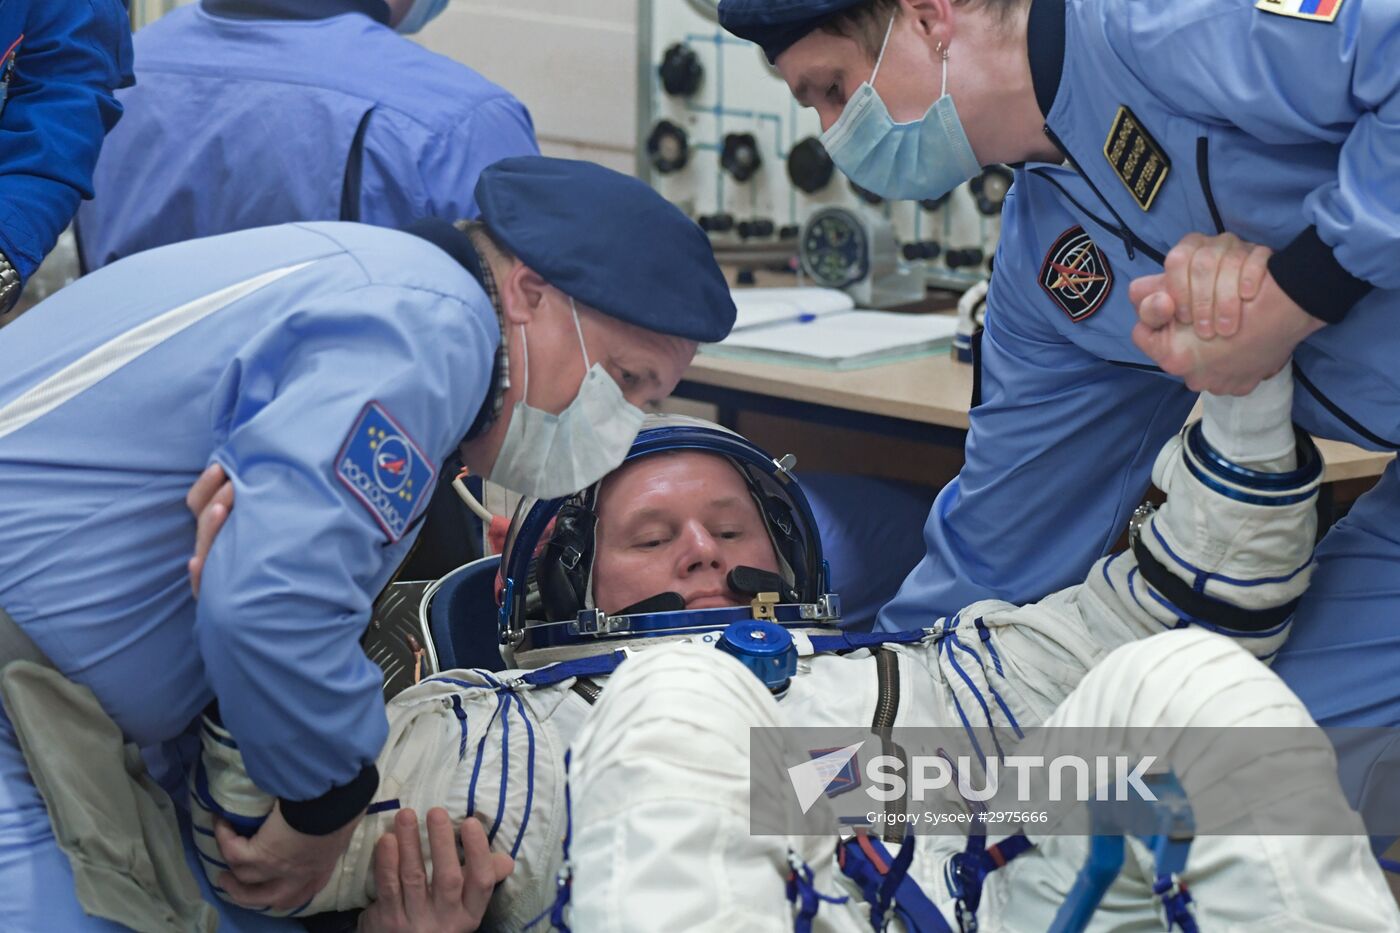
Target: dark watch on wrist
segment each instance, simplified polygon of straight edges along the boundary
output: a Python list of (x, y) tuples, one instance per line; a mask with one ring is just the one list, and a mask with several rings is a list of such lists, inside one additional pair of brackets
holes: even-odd
[(18, 272), (8, 258), (0, 251), (0, 314), (4, 314), (12, 309), (20, 297), (23, 283)]

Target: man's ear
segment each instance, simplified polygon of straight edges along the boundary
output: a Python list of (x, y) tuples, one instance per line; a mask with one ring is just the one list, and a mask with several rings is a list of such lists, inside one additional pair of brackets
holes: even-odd
[(953, 37), (953, 0), (901, 0), (901, 16), (912, 22), (916, 32), (932, 46), (940, 42), (945, 49), (951, 44)]
[(543, 304), (549, 285), (539, 274), (517, 259), (499, 283), (504, 317), (509, 325), (521, 325), (531, 323)]

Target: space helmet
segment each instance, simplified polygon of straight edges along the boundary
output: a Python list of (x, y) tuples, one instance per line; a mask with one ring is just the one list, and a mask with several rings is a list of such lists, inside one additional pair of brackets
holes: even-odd
[(738, 621), (760, 619), (783, 627), (804, 629), (833, 627), (840, 619), (840, 599), (829, 591), (829, 570), (823, 557), (820, 535), (808, 501), (791, 470), (796, 460), (789, 456), (777, 460), (735, 432), (689, 415), (651, 415), (647, 418), (623, 463), (666, 452), (693, 451), (724, 457), (742, 477), (762, 519), (777, 556), (778, 574), (747, 567), (732, 568), (727, 581), (734, 593), (754, 597), (750, 605), (688, 610), (678, 593), (661, 593), (610, 615), (593, 604), (593, 583), (598, 499), (603, 480), (574, 495), (556, 500), (523, 499), (517, 508), (507, 536), (502, 566), (502, 595), (498, 618), (502, 652), (511, 666), (534, 667), (561, 659), (611, 651), (623, 644), (645, 638), (692, 637), (708, 640)]

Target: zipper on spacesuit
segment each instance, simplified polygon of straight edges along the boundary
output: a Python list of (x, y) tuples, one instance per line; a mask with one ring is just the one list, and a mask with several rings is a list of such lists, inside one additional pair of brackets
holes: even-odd
[(1050, 175), (1042, 170), (1031, 170), (1055, 185), (1076, 206), (1101, 226), (1115, 234), (1123, 242), (1129, 261), (1135, 259), (1136, 250), (1140, 250), (1161, 265), (1166, 256), (1152, 247), (1139, 237), (1125, 222), (1082, 169), (1077, 161), (1049, 126), (1045, 125), (1042, 130), (1050, 140), (1065, 156), (1070, 165), (1081, 177), (1116, 221), (1116, 226), (1105, 221), (1087, 209)]
[(874, 654), (877, 668), (878, 692), (877, 701), (871, 730), (881, 735), (893, 727), (899, 703), (898, 657), (894, 652), (880, 647)]
[[(881, 739), (883, 754), (902, 759), (901, 750), (892, 738), (892, 730), (898, 712), (900, 693), (898, 654), (886, 648), (876, 648), (874, 655), (877, 673), (877, 698), (871, 731)], [(883, 836), (888, 842), (899, 842), (904, 831), (898, 827), (904, 826), (898, 819), (890, 819), (886, 824)], [(905, 797), (888, 802), (886, 810), (892, 815), (898, 815), (905, 809)]]
[(590, 706), (595, 704), (601, 694), (602, 688), (596, 682), (589, 678), (578, 678), (571, 687), (571, 690), (584, 699)]

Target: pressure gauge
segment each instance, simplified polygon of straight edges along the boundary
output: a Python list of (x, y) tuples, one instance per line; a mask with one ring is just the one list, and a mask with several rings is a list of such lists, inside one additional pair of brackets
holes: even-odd
[(825, 207), (813, 213), (806, 223), (800, 236), (800, 260), (803, 270), (820, 285), (832, 288), (842, 288), (859, 281), (870, 273), (870, 247), (865, 227), (857, 216), (849, 210), (838, 207)]

